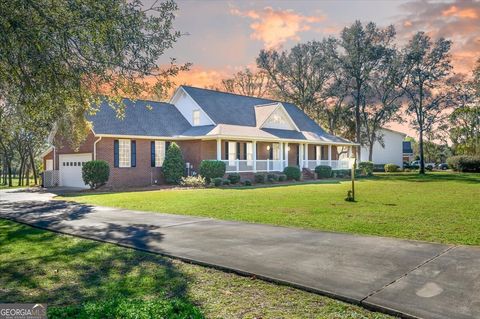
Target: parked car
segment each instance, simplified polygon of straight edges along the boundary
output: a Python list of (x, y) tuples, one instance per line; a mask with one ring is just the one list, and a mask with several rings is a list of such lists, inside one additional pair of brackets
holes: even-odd
[[(436, 164), (434, 163), (429, 163), (425, 162), (424, 165), (425, 163), (425, 168), (431, 170), (435, 168), (436, 166)], [(419, 168), (420, 166), (420, 161), (418, 160), (416, 161), (412, 161), (410, 165), (412, 167), (414, 167)]]
[(450, 167), (447, 166), (449, 165), (445, 163), (441, 163), (439, 164), (438, 164), (437, 168), (440, 170), (446, 170)]

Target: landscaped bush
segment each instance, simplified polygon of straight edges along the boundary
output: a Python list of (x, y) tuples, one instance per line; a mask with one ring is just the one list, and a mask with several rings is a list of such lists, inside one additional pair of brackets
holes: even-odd
[(271, 183), (278, 181), (278, 176), (279, 175), (275, 174), (269, 173), (271, 174), (267, 174), (267, 181), (269, 182), (273, 182)]
[(374, 172), (385, 172), (385, 164), (374, 164), (373, 171)]
[(244, 183), (245, 186), (252, 186), (252, 183), (250, 179), (245, 179), (243, 183)]
[(257, 173), (254, 175), (254, 179), (255, 183), (264, 183), (265, 181), (265, 174), (261, 173)]
[(295, 166), (288, 166), (287, 168), (286, 166), (283, 172), (286, 176), (287, 180), (294, 180), (299, 181), (301, 177), (301, 172), (299, 168)]
[(208, 183), (214, 178), (222, 177), (225, 175), (226, 169), (226, 165), (223, 161), (211, 160), (205, 160), (200, 163), (199, 171), (200, 175), (204, 177)]
[(333, 176), (337, 178), (341, 178), (350, 177), (351, 173), (351, 170), (347, 169), (341, 169), (337, 170), (334, 170), (333, 172)]
[(180, 183), (181, 179), (184, 175), (185, 169), (185, 163), (179, 146), (174, 142), (172, 142), (166, 151), (165, 158), (163, 164), (163, 172), (166, 182), (170, 184), (176, 184)]
[(361, 169), (362, 173), (363, 174), (367, 176), (371, 176), (373, 173), (374, 167), (374, 163), (370, 161), (359, 162), (359, 169)]
[(231, 173), (227, 175), (229, 176), (227, 177), (231, 184), (235, 184), (239, 183), (241, 178), (240, 175), (241, 174), (235, 173)]
[(480, 156), (472, 156), (461, 155), (457, 156), (453, 156), (447, 159), (447, 162), (448, 166), (457, 171), (466, 172), (480, 172)]
[(278, 177), (278, 181), (281, 182), (286, 181), (287, 178), (285, 174), (279, 174)]
[(330, 166), (326, 165), (320, 165), (315, 167), (315, 173), (317, 174), (318, 178), (328, 178), (332, 177), (332, 169)]
[(391, 164), (391, 163), (389, 164), (385, 164), (384, 168), (385, 172), (397, 172), (399, 168), (399, 166), (395, 164)]
[(214, 186), (218, 187), (222, 185), (223, 179), (224, 178), (218, 177), (214, 178), (213, 177), (212, 181), (214, 185)]
[(182, 177), (180, 183), (181, 186), (188, 187), (204, 187), (206, 183), (205, 179), (201, 176), (188, 176), (186, 177)]
[(95, 160), (93, 161), (89, 161), (85, 163), (82, 167), (82, 177), (85, 184), (89, 185), (91, 189), (96, 189), (104, 184), (108, 181), (109, 177), (109, 166), (107, 162), (102, 160)]
[(229, 179), (225, 178), (226, 179), (222, 179), (222, 184), (225, 185), (230, 185), (231, 183)]

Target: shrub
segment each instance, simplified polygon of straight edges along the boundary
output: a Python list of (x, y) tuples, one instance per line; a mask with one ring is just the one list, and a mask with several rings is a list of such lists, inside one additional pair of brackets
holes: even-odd
[(399, 166), (395, 164), (391, 164), (391, 163), (389, 164), (385, 164), (384, 168), (385, 172), (397, 172), (399, 168)]
[(279, 181), (281, 182), (286, 181), (287, 178), (285, 174), (279, 174), (278, 177), (278, 181)]
[(241, 178), (240, 175), (241, 174), (236, 173), (232, 173), (227, 176), (229, 177), (227, 177), (231, 184), (235, 184), (239, 183)]
[(252, 186), (252, 183), (250, 179), (245, 179), (243, 183), (244, 183), (245, 186)]
[(453, 156), (447, 159), (447, 162), (448, 166), (457, 171), (466, 172), (480, 172), (480, 156), (472, 156), (461, 155), (457, 156)]
[(85, 184), (89, 185), (91, 189), (96, 189), (104, 184), (108, 181), (109, 177), (109, 166), (107, 162), (102, 160), (92, 160), (94, 161), (89, 161), (85, 163), (82, 167), (82, 177)]
[(182, 177), (179, 184), (185, 187), (201, 187), (205, 186), (206, 182), (204, 178), (201, 176), (189, 176), (185, 177)]
[(347, 169), (340, 169), (338, 170), (334, 170), (333, 173), (334, 177), (341, 178), (350, 177), (351, 173), (351, 170)]
[(213, 177), (212, 181), (214, 185), (214, 186), (218, 187), (222, 185), (223, 179), (224, 178), (218, 177), (214, 178)]
[(265, 181), (265, 175), (262, 173), (256, 173), (254, 176), (255, 183), (264, 183)]
[(174, 142), (172, 142), (166, 151), (165, 158), (163, 164), (163, 172), (166, 182), (170, 184), (176, 184), (180, 183), (182, 176), (184, 176), (185, 167), (185, 163), (179, 146)]
[(269, 173), (271, 174), (267, 174), (267, 181), (270, 182), (274, 182), (278, 181), (278, 175), (276, 174)]
[(223, 177), (225, 174), (226, 170), (226, 166), (225, 162), (221, 161), (213, 160), (205, 160), (200, 163), (199, 171), (200, 175), (204, 177), (205, 178), (207, 182), (209, 182), (214, 178)]
[(229, 179), (222, 179), (222, 184), (225, 185), (230, 185), (231, 184)]
[(362, 173), (363, 174), (367, 176), (371, 176), (373, 174), (374, 166), (373, 162), (369, 161), (359, 162), (359, 169), (361, 169)]
[(373, 167), (373, 172), (385, 172), (385, 164), (374, 164)]
[(294, 180), (299, 181), (301, 176), (301, 173), (300, 168), (299, 168), (295, 166), (288, 166), (287, 168), (286, 166), (283, 172), (286, 176), (287, 180)]
[(332, 175), (332, 169), (330, 166), (326, 165), (320, 165), (315, 167), (315, 172), (318, 176), (318, 178), (330, 178)]

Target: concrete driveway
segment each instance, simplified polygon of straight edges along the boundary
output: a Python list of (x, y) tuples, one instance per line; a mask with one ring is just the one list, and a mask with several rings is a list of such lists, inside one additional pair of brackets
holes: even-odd
[(301, 230), (297, 229), (184, 216), (133, 211), (77, 204), (52, 200), (53, 194), (14, 190), (0, 192), (0, 217), (6, 218), (43, 228), (74, 235), (113, 243), (175, 257), (201, 264), (208, 265), (291, 285), (330, 296), (370, 308), (406, 317), (435, 318), (480, 318), (480, 247), (455, 246), (387, 238)]

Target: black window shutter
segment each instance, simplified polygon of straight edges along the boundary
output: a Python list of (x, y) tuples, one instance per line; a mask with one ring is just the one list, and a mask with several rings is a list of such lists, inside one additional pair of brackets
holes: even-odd
[(273, 145), (270, 145), (270, 149), (269, 156), (270, 160), (273, 160)]
[(314, 145), (314, 158), (316, 161), (317, 157), (317, 147), (318, 146)]
[(155, 141), (151, 141), (151, 167), (155, 167)]
[(229, 159), (229, 144), (227, 140), (225, 143), (225, 159), (229, 160), (227, 159)]
[(136, 142), (137, 141), (133, 140), (131, 142), (131, 167), (136, 167)]
[(118, 140), (114, 140), (114, 167), (119, 167), (119, 142)]
[(247, 160), (247, 143), (244, 143), (244, 154), (243, 159), (246, 160)]
[(240, 160), (240, 147), (241, 147), (239, 142), (236, 143), (237, 149), (237, 155), (236, 153), (237, 157), (236, 155), (237, 160)]

